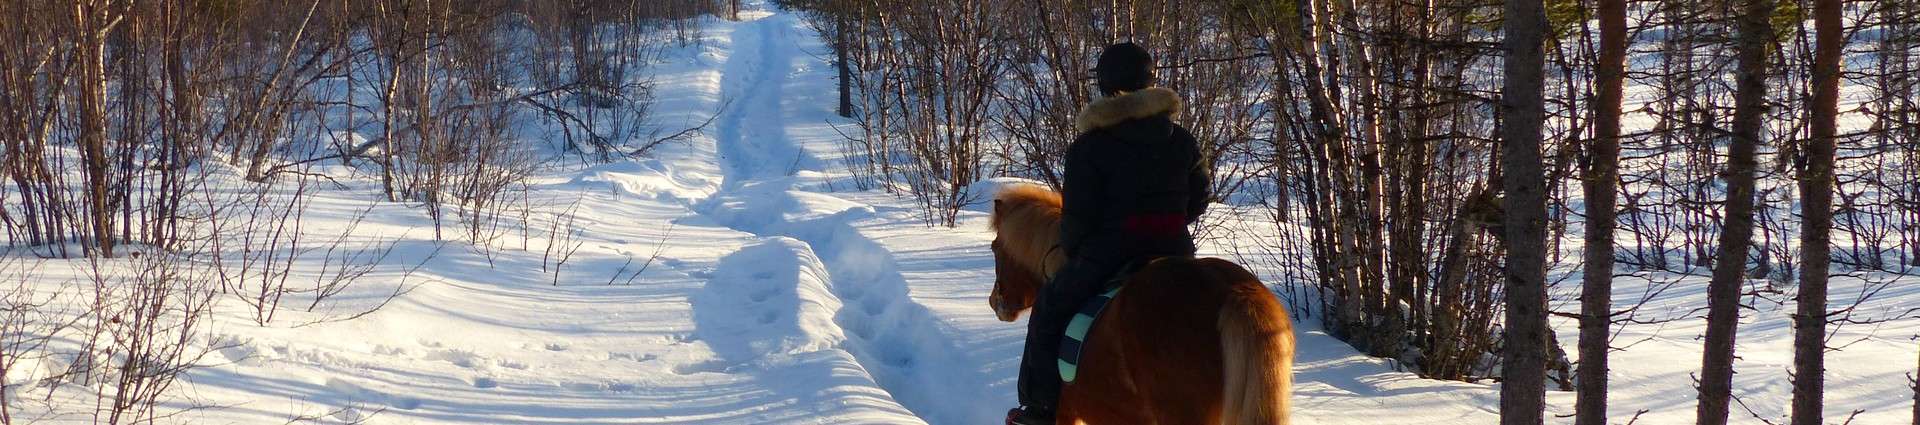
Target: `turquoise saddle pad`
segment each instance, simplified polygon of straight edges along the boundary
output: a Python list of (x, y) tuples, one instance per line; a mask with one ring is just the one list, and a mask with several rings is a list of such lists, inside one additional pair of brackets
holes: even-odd
[(1120, 290), (1121, 286), (1116, 286), (1088, 300), (1071, 320), (1064, 334), (1059, 352), (1058, 367), (1062, 381), (1070, 383), (1074, 381), (1077, 375), (1077, 368), (1087, 336), (1096, 319), (1113, 298)]

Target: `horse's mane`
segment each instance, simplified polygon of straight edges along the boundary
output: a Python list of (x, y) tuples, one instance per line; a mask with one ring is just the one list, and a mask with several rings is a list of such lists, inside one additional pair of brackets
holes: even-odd
[(1064, 253), (1054, 248), (1058, 241), (1062, 202), (1060, 194), (1044, 186), (1029, 184), (1021, 184), (1004, 187), (995, 197), (995, 210), (990, 219), (990, 226), (999, 238), (1002, 248), (1008, 256), (1030, 270), (1034, 270), (1048, 277), (1064, 262)]

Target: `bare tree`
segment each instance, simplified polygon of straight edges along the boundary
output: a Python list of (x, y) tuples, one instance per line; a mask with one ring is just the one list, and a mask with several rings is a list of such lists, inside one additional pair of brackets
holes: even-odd
[(1605, 425), (1607, 416), (1608, 357), (1610, 349), (1612, 310), (1612, 282), (1614, 271), (1617, 185), (1619, 180), (1620, 124), (1627, 43), (1626, 0), (1600, 0), (1598, 11), (1600, 47), (1595, 69), (1596, 94), (1593, 101), (1594, 135), (1587, 156), (1588, 165), (1583, 184), (1586, 207), (1584, 266), (1581, 284), (1581, 309), (1579, 323), (1578, 397), (1576, 403), (1576, 425)]
[(84, 241), (89, 250), (103, 256), (112, 256), (115, 243), (113, 226), (116, 214), (110, 209), (111, 189), (120, 185), (108, 179), (115, 177), (108, 172), (112, 161), (107, 150), (108, 134), (107, 89), (108, 77), (106, 67), (107, 38), (114, 25), (122, 19), (124, 6), (110, 1), (91, 0), (71, 2), (72, 31), (76, 32), (74, 39), (78, 73), (76, 98), (79, 115), (77, 140), (80, 150), (85, 179), (86, 216), (89, 221), (88, 233), (90, 237)]
[(1816, 44), (1812, 70), (1812, 94), (1807, 103), (1811, 136), (1805, 143), (1803, 167), (1798, 177), (1801, 195), (1801, 250), (1800, 281), (1794, 318), (1795, 339), (1792, 420), (1793, 425), (1821, 425), (1823, 420), (1824, 364), (1827, 312), (1827, 293), (1830, 264), (1834, 169), (1835, 163), (1837, 106), (1843, 41), (1840, 0), (1815, 0), (1813, 13), (1816, 32)]
[(852, 70), (847, 53), (849, 38), (847, 31), (849, 18), (842, 14), (834, 17), (834, 23), (830, 30), (834, 38), (832, 46), (835, 55), (834, 62), (837, 73), (836, 86), (838, 94), (838, 104), (836, 108), (837, 115), (844, 118), (851, 118), (855, 115), (852, 97)]
[[(208, 335), (207, 325), (216, 291), (202, 268), (168, 253), (150, 253), (137, 259), (129, 276), (116, 276), (105, 270), (91, 257), (96, 308), (90, 318), (93, 344), (87, 353), (99, 379), (92, 381), (97, 399), (94, 420), (98, 423), (149, 423), (168, 414), (159, 408), (171, 388), (190, 370), (200, 367), (204, 358), (225, 343)], [(120, 279), (126, 279), (126, 285), (118, 285)]]
[(1728, 144), (1724, 216), (1708, 294), (1709, 308), (1702, 369), (1699, 380), (1700, 401), (1697, 411), (1697, 422), (1704, 425), (1724, 425), (1728, 419), (1736, 332), (1743, 286), (1747, 275), (1747, 262), (1754, 226), (1756, 151), (1762, 143), (1761, 135), (1766, 104), (1766, 90), (1768, 43), (1773, 37), (1769, 20), (1774, 6), (1772, 0), (1748, 0), (1741, 4), (1737, 21), (1736, 45), (1737, 63), (1733, 128)]
[(1506, 292), (1506, 348), (1503, 354), (1501, 397), (1501, 424), (1506, 425), (1535, 425), (1543, 423), (1548, 335), (1546, 303), (1546, 198), (1548, 189), (1540, 151), (1545, 110), (1543, 94), (1543, 44), (1546, 22), (1542, 1), (1511, 0), (1506, 2), (1503, 45), (1505, 50), (1502, 106), (1502, 182), (1505, 195), (1505, 214), (1502, 218), (1507, 252), (1505, 272)]
[(585, 243), (579, 239), (582, 230), (576, 225), (580, 200), (576, 199), (563, 210), (554, 212), (548, 230), (547, 244), (543, 251), (541, 269), (552, 273), (552, 286), (559, 286), (561, 273), (566, 265)]

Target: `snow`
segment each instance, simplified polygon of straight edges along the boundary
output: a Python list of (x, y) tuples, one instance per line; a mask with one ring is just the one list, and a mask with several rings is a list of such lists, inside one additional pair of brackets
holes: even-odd
[[(280, 423), (307, 415), (322, 423), (465, 424), (538, 423), (898, 423), (993, 424), (1012, 405), (1024, 323), (1000, 323), (985, 303), (994, 278), (983, 206), (962, 212), (956, 228), (927, 228), (911, 201), (878, 192), (858, 192), (841, 166), (828, 51), (799, 17), (761, 5), (738, 22), (711, 20), (697, 42), (668, 52), (656, 70), (656, 120), (667, 127), (696, 125), (717, 113), (710, 131), (661, 148), (647, 158), (547, 172), (535, 178), (532, 199), (550, 215), (573, 205), (581, 250), (554, 278), (543, 255), (544, 240), (482, 251), (460, 242), (436, 243), (422, 211), (378, 200), (377, 183), (344, 171), (329, 172), (348, 187), (324, 190), (305, 215), (312, 228), (336, 229), (373, 204), (360, 232), (369, 238), (398, 238), (396, 251), (347, 298), (371, 301), (400, 287), (412, 290), (365, 318), (300, 325), (257, 326), (236, 306), (225, 306), (215, 320), (217, 338), (233, 342), (191, 373), (171, 407), (210, 406), (170, 418), (185, 423)], [(1388, 361), (1359, 354), (1306, 319), (1296, 324), (1299, 345), (1293, 418), (1301, 424), (1494, 424), (1499, 406), (1497, 385), (1421, 379)], [(1620, 341), (1647, 340), (1615, 354), (1613, 413), (1618, 422), (1649, 409), (1639, 423), (1690, 423), (1694, 398), (1688, 372), (1698, 368), (1701, 319), (1628, 328)], [(1855, 423), (1900, 423), (1907, 399), (1900, 377), (1913, 366), (1912, 326), (1889, 329), (1851, 328), (1836, 339), (1881, 334), (1830, 356), (1829, 418), (1867, 409)], [(1784, 370), (1790, 363), (1789, 303), (1745, 312), (1735, 392), (1752, 408), (1770, 415), (1783, 414), (1789, 391)], [(1554, 422), (1570, 422), (1572, 393), (1549, 394)], [(53, 264), (45, 272), (47, 285), (80, 276), (80, 264)], [(1686, 312), (1705, 298), (1690, 292), (1649, 308)], [(56, 403), (34, 408), (52, 422), (85, 422)], [(1255, 228), (1257, 214), (1219, 208), (1220, 221)], [(1907, 284), (1878, 303), (1920, 302), (1920, 291)], [(657, 252), (659, 257), (630, 284), (613, 282)], [(1243, 240), (1215, 240), (1203, 249), (1223, 256)], [(1615, 299), (1636, 299), (1644, 288), (1622, 281)], [(1555, 321), (1562, 342), (1575, 341), (1571, 323)], [(25, 370), (46, 373), (59, 365), (28, 365)], [(1009, 181), (992, 179), (975, 186), (985, 190)], [(1836, 304), (1850, 288), (1837, 279)], [(1736, 423), (1759, 423), (1736, 409)], [(31, 382), (29, 376), (8, 376), (10, 383)]]

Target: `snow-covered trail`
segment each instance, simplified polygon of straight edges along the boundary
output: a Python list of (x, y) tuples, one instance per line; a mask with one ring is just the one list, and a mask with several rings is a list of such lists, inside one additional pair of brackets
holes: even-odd
[[(877, 191), (839, 191), (852, 186), (840, 166), (839, 133), (833, 129), (831, 73), (817, 35), (791, 14), (764, 9), (733, 25), (718, 92), (724, 100), (712, 151), (724, 182), (709, 196), (686, 204), (698, 215), (681, 223), (713, 224), (753, 235), (753, 240), (723, 260), (693, 302), (697, 338), (715, 348), (717, 358), (710, 369), (735, 373), (776, 364), (793, 370), (830, 368), (853, 375), (851, 382), (872, 384), (886, 396), (862, 402), (895, 403), (915, 417), (884, 420), (941, 424), (995, 423), (1014, 402), (1014, 382), (1025, 323), (999, 323), (985, 304), (993, 273), (984, 205), (963, 212), (958, 229), (927, 228), (909, 202)], [(1317, 325), (1303, 322), (1296, 418), (1303, 423), (1448, 423), (1492, 421), (1497, 397), (1490, 386), (1422, 380), (1379, 360), (1365, 358), (1317, 330)], [(1408, 418), (1404, 406), (1423, 406), (1423, 414)], [(989, 192), (998, 182), (987, 182), (976, 189)], [(1216, 254), (1231, 247), (1213, 246)]]
[[(723, 78), (723, 97), (733, 103), (717, 121), (724, 182), (721, 191), (694, 205), (700, 213), (728, 227), (760, 236), (764, 241), (743, 250), (770, 253), (773, 258), (741, 266), (751, 268), (790, 263), (803, 270), (804, 291), (770, 293), (751, 302), (794, 302), (819, 308), (804, 311), (798, 333), (831, 342), (828, 348), (805, 344), (797, 349), (844, 349), (894, 400), (931, 423), (984, 423), (996, 417), (974, 397), (956, 398), (955, 394), (985, 394), (987, 378), (976, 369), (952, 366), (975, 364), (954, 347), (948, 337), (956, 332), (908, 296), (905, 279), (895, 270), (893, 254), (855, 230), (850, 223), (874, 215), (875, 207), (811, 190), (832, 179), (819, 160), (788, 136), (785, 92), (801, 44), (813, 40), (789, 14), (771, 14), (740, 24), (733, 34), (734, 48)], [(738, 315), (748, 312), (723, 303), (710, 309), (696, 305), (695, 314)], [(735, 276), (718, 276), (707, 283), (710, 289), (739, 284)]]
[[(772, 14), (737, 23), (732, 35), (731, 51), (723, 70), (721, 93), (723, 108), (716, 122), (720, 157), (724, 172), (725, 189), (736, 189), (749, 182), (790, 175), (805, 156), (786, 141), (785, 117), (781, 107), (786, 81), (792, 71), (791, 62), (797, 48), (793, 39), (791, 17), (783, 14)], [(771, 166), (791, 163), (783, 174), (781, 168)]]
[[(830, 73), (817, 36), (791, 14), (766, 11), (736, 25), (719, 90), (729, 103), (718, 119), (714, 151), (725, 181), (715, 193), (690, 205), (701, 218), (759, 238), (726, 259), (693, 304), (699, 336), (730, 362), (760, 363), (801, 353), (824, 353), (869, 377), (889, 399), (932, 425), (994, 423), (1014, 402), (1014, 382), (1025, 323), (999, 323), (985, 304), (993, 273), (984, 205), (963, 212), (958, 229), (926, 228), (909, 202), (876, 191), (835, 191), (851, 186), (839, 165), (838, 133), (832, 129)], [(1447, 423), (1492, 421), (1497, 395), (1490, 386), (1427, 381), (1396, 370), (1386, 362), (1362, 356), (1303, 322), (1296, 418), (1303, 423)], [(1401, 407), (1418, 405), (1425, 412), (1409, 418)], [(998, 182), (987, 182), (976, 189), (989, 192)]]

